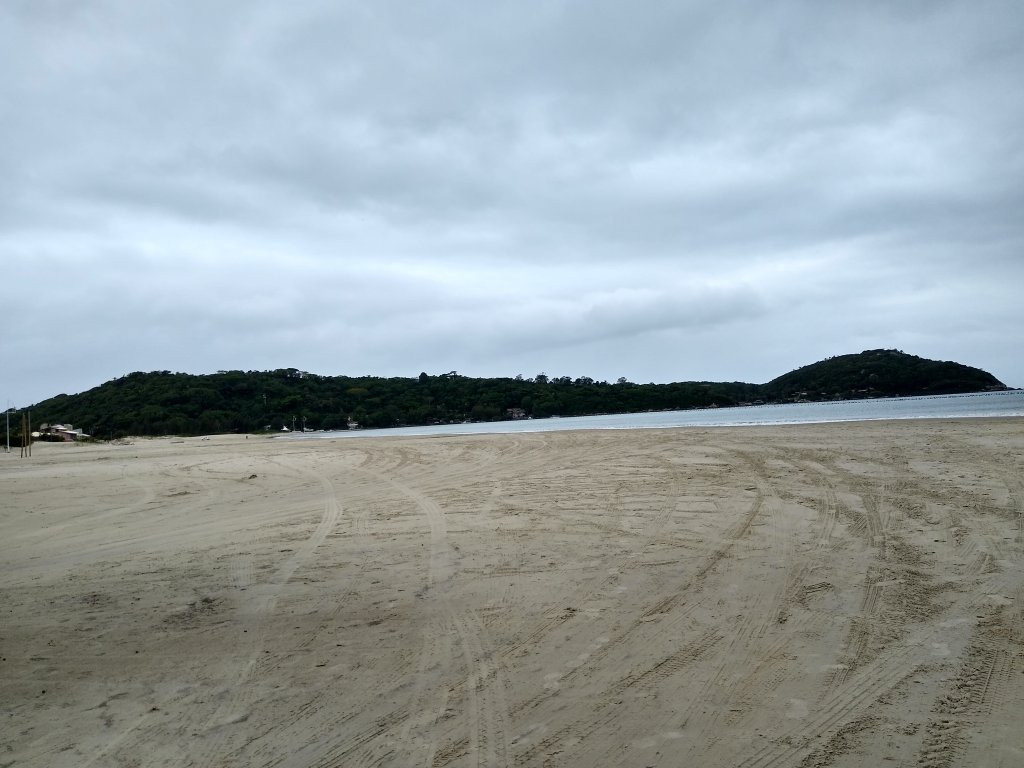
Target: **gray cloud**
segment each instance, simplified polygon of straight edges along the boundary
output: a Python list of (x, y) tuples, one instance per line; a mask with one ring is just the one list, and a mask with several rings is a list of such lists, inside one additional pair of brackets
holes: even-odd
[(498, 3), (478, 8), (452, 3), (88, 3), (6, 2), (0, 15), (0, 255), (8, 276), (8, 321), (0, 342), (11, 398), (20, 403), (85, 388), (131, 370), (299, 367), (326, 373), (401, 375), (456, 369), (472, 375), (560, 374), (641, 380), (765, 379), (823, 356), (882, 346), (983, 366), (1011, 384), (1024, 385), (1015, 329), (1024, 317), (1014, 290), (1024, 284), (1024, 141), (1021, 137), (1024, 11), (1016, 2), (692, 4)]

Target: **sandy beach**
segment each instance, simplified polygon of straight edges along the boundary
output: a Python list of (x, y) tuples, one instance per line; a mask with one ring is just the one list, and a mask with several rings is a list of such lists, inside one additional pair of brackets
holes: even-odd
[(737, 428), (570, 432), (452, 437), (290, 440), (235, 436), (130, 440), (117, 445), (36, 444), (31, 458), (0, 454), (0, 700), (3, 712), (0, 767), (241, 766), (1024, 766), (1024, 535), (1024, 419), (973, 419)]

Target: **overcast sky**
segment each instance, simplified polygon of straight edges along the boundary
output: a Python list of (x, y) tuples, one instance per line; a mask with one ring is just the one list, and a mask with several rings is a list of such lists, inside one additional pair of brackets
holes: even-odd
[(132, 371), (297, 368), (321, 374), (407, 376), (456, 370), (468, 376), (563, 375), (638, 381), (731, 380), (761, 382), (824, 357), (882, 347), (982, 367), (1010, 386), (1024, 386), (1024, 7), (1019, 0), (804, 2), (208, 2), (6, 0), (0, 4), (0, 258), (4, 273), (1, 397), (20, 407), (63, 392), (76, 393)]

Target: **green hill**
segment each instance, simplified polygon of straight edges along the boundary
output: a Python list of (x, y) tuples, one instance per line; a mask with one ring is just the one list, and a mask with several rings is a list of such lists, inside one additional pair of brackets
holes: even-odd
[(774, 401), (841, 399), (896, 396), (950, 394), (1006, 388), (994, 376), (982, 370), (953, 362), (942, 362), (926, 359), (894, 350), (879, 349), (834, 357), (799, 368), (762, 385), (761, 392), (764, 399)]
[(742, 405), (751, 403), (970, 392), (1006, 388), (987, 372), (955, 363), (932, 361), (890, 350), (876, 350), (829, 359), (798, 369), (762, 385), (737, 382), (681, 382), (666, 384), (635, 384), (622, 379), (613, 383), (585, 378), (469, 378), (453, 372), (433, 376), (423, 373), (413, 378), (322, 376), (290, 368), (271, 371), (223, 371), (205, 376), (165, 371), (129, 374), (76, 395), (61, 394), (32, 406), (33, 424), (70, 424), (100, 439), (132, 435), (191, 435), (230, 432), (278, 431), (283, 428), (346, 429), (351, 422), (368, 428), (519, 418), (637, 412)]

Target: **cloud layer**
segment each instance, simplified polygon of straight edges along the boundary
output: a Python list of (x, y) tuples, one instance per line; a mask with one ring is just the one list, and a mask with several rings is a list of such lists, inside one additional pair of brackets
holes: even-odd
[(827, 355), (883, 346), (984, 367), (1011, 385), (1024, 386), (1019, 292), (1024, 285), (1024, 89), (1024, 8), (1017, 2), (839, 3), (495, 3), (473, 8), (461, 3), (72, 3), (56, 1), (4, 3), (0, 14), (0, 255), (8, 278), (6, 327), (0, 340), (9, 398), (21, 404), (87, 388), (132, 370), (296, 367), (327, 374), (412, 375), (456, 369), (469, 375), (561, 374), (638, 380), (737, 379), (759, 382)]

